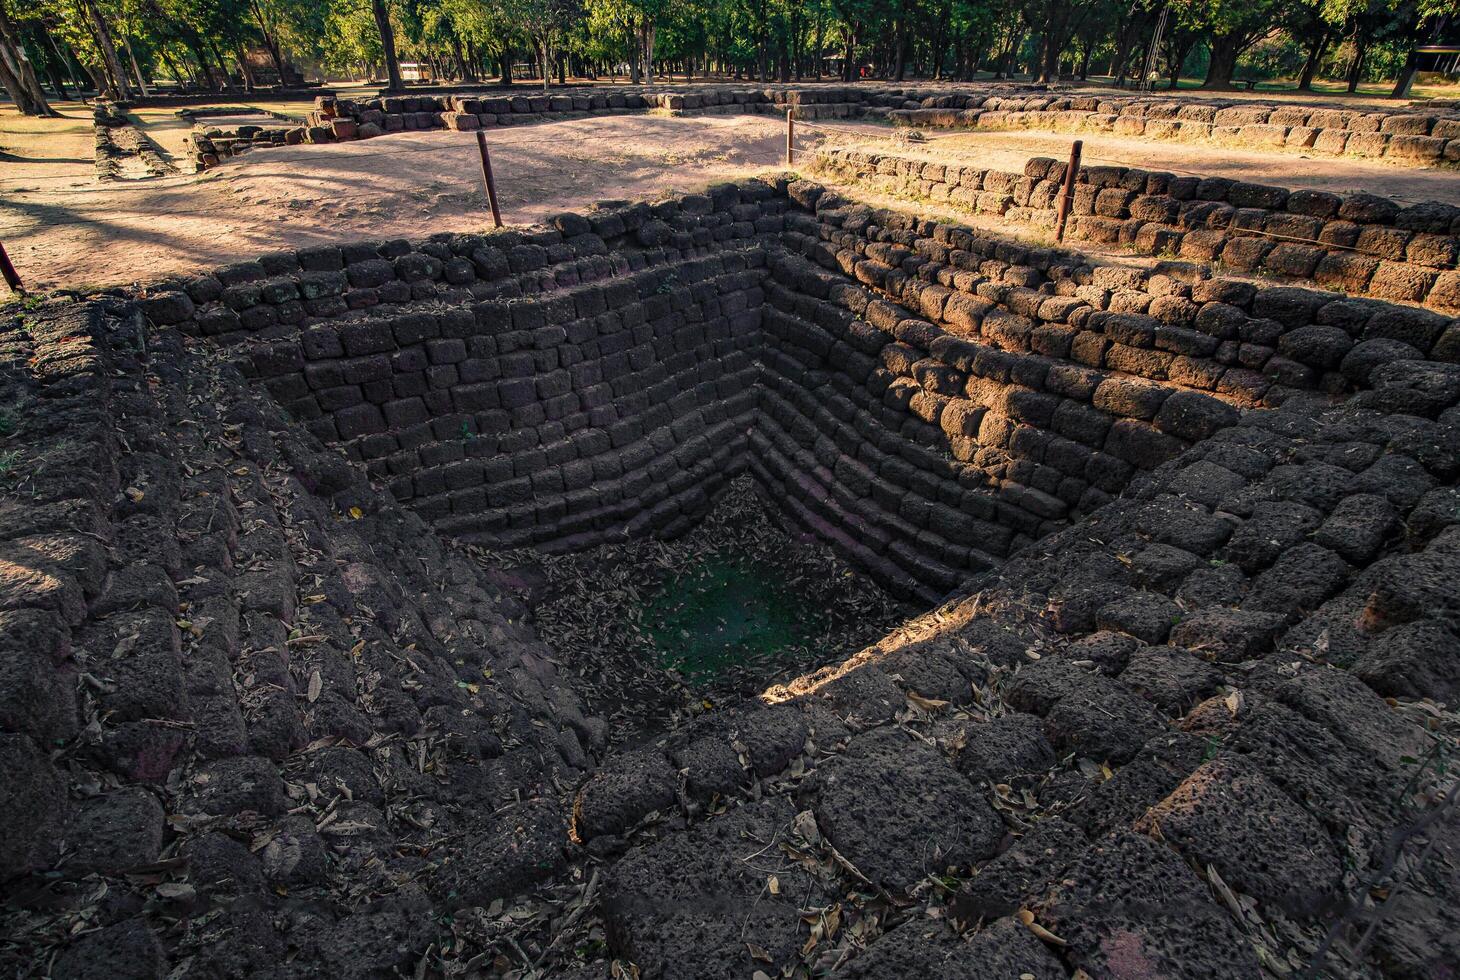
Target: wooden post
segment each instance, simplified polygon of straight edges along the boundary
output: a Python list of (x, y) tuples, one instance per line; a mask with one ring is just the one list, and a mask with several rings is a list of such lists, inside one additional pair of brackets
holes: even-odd
[(25, 295), (26, 291), (19, 276), (11, 262), (2, 243), (0, 243), (0, 275), (3, 275), (4, 280), (11, 291), (18, 295)]
[(786, 121), (787, 125), (786, 132), (785, 163), (788, 167), (793, 164), (794, 150), (794, 108), (787, 108)]
[(1066, 222), (1073, 195), (1082, 152), (1082, 141), (1076, 140), (1072, 145), (1057, 210), (1055, 237), (1057, 242), (1063, 241)]
[(485, 135), (482, 131), (478, 130), (476, 134), (479, 150), (483, 177), (486, 193), (496, 228), (501, 228), (503, 224), (500, 215), (493, 173)]

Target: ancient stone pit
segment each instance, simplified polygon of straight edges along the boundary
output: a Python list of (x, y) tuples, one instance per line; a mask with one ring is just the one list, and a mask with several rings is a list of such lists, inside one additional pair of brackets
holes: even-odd
[[(6, 454), (0, 515), (4, 874), (14, 949), (54, 959), (54, 975), (298, 976), (517, 975), (537, 957), (562, 976), (1081, 976), (1257, 977), (1274, 956), (1295, 967), (1323, 954), (1336, 976), (1436, 976), (1456, 961), (1457, 882), (1440, 860), (1456, 843), (1443, 812), (1453, 781), (1460, 570), (1460, 322), (1432, 309), (1221, 275), (1188, 261), (1111, 262), (867, 205), (792, 174), (649, 203), (612, 205), (526, 230), (320, 247), (274, 254), (133, 294), (25, 309), (2, 335)], [(730, 488), (756, 495), (792, 548), (826, 549), (828, 574), (864, 577), (917, 612), (863, 649), (837, 649), (755, 698), (705, 705), (664, 727), (586, 710), (573, 649), (544, 644), (511, 553), (574, 554), (696, 534)], [(1383, 923), (1362, 950), (1344, 929), (1373, 904)]]

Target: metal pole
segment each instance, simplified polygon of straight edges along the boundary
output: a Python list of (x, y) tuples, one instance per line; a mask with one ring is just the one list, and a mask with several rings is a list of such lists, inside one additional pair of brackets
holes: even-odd
[(1147, 56), (1139, 89), (1145, 91), (1154, 90), (1154, 82), (1150, 77), (1155, 70), (1156, 63), (1159, 56), (1159, 48), (1167, 25), (1169, 13), (1169, 7), (1163, 7), (1159, 18)]
[(786, 134), (785, 161), (786, 165), (790, 167), (793, 163), (794, 147), (794, 109), (788, 107), (786, 115), (786, 121), (787, 125)]
[(26, 291), (19, 276), (11, 262), (2, 243), (0, 243), (0, 275), (3, 275), (4, 280), (11, 291), (18, 295), (25, 295)]
[(479, 129), (476, 134), (479, 150), (483, 177), (486, 193), (496, 228), (503, 227), (499, 209), (493, 173), (485, 135)]
[(1063, 242), (1066, 222), (1073, 195), (1076, 177), (1080, 164), (1082, 149), (1082, 141), (1076, 140), (1072, 145), (1057, 210), (1055, 237), (1057, 242)]

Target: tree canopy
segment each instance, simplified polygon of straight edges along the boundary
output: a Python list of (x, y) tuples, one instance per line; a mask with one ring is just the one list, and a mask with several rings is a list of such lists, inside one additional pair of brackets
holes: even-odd
[(1415, 71), (1414, 46), (1437, 40), (1455, 41), (1460, 0), (1135, 0), (28, 0), (0, 0), (0, 82), (23, 112), (46, 112), (47, 91), (65, 97), (70, 89), (93, 90), (116, 100), (145, 93), (158, 81), (202, 91), (297, 82), (296, 71), (317, 78), (375, 78), (398, 90), (405, 82), (402, 63), (416, 76), (467, 82), (531, 77), (546, 85), (573, 77), (677, 80), (716, 75), (769, 82), (825, 77), (960, 80), (1027, 75), (1037, 80), (1105, 74), (1120, 82), (1139, 79), (1149, 63), (1160, 80), (1196, 76), (1215, 89), (1250, 78), (1287, 77), (1308, 88), (1319, 77), (1347, 79), (1350, 91), (1364, 80), (1394, 80), (1396, 95), (1405, 93)]

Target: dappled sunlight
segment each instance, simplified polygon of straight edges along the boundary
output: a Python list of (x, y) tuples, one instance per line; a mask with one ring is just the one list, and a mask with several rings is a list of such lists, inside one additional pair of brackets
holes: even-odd
[[(203, 173), (101, 186), (81, 176), (69, 185), (57, 185), (50, 174), (15, 178), (0, 199), (0, 237), (26, 281), (38, 286), (62, 284), (109, 285), (198, 270), (258, 251), (354, 237), (417, 236), (425, 219), (438, 231), (482, 231), (489, 223), (474, 138), (467, 134), (423, 130), (353, 143), (291, 146), (250, 151)], [(490, 134), (498, 186), (508, 223), (524, 224), (605, 198), (650, 197), (738, 177), (775, 165), (781, 155), (779, 126), (773, 119), (746, 117), (695, 119), (638, 116), (603, 118), (504, 128)]]

